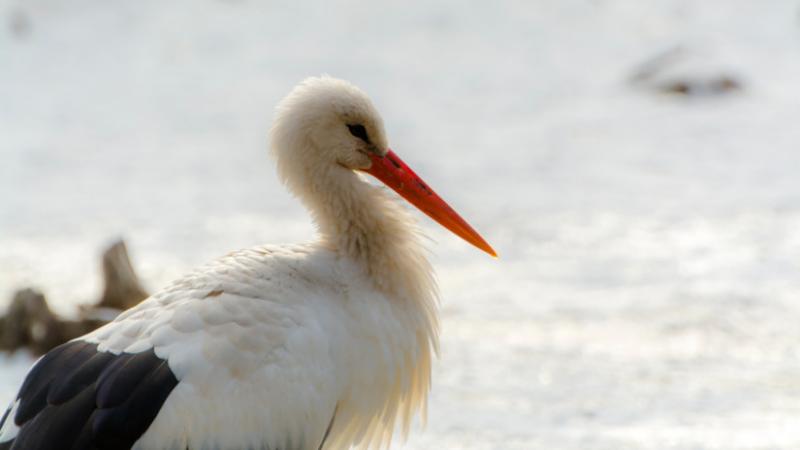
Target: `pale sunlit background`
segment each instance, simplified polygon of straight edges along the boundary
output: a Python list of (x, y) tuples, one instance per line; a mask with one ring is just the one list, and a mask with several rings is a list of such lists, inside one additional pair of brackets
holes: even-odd
[[(267, 155), (266, 138), (274, 105), (303, 77), (326, 73), (352, 81), (369, 93), (384, 116), (392, 147), (484, 234), (502, 256), (495, 262), (423, 218), (443, 294), (443, 351), (435, 370), (428, 425), (398, 449), (569, 449), (800, 449), (800, 1), (681, 0), (663, 1), (593, 0), (494, 2), (274, 2), (250, 0), (110, 1), (0, 0), (0, 312), (18, 287), (40, 288), (58, 313), (69, 316), (100, 291), (98, 252), (116, 237), (125, 237), (137, 272), (151, 292), (187, 270), (232, 250), (257, 244), (305, 241), (314, 234), (307, 214), (280, 186)], [(21, 353), (0, 357), (0, 404), (11, 400), (32, 358)]]

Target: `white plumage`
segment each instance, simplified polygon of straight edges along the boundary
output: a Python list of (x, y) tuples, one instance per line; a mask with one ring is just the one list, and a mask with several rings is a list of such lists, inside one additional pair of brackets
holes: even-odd
[[(97, 345), (90, 350), (111, 355), (139, 354), (151, 350), (159, 360), (165, 361), (177, 382), (144, 432), (132, 446), (138, 449), (266, 449), (299, 450), (375, 448), (388, 443), (397, 425), (407, 432), (413, 414), (424, 409), (430, 384), (431, 361), (438, 344), (437, 294), (431, 268), (420, 245), (413, 219), (389, 191), (366, 182), (356, 171), (376, 171), (375, 164), (390, 153), (380, 117), (365, 94), (345, 81), (324, 77), (305, 80), (279, 105), (270, 141), (280, 176), (292, 192), (307, 206), (318, 226), (319, 238), (311, 244), (260, 247), (232, 253), (178, 280), (105, 326), (78, 340)], [(98, 380), (96, 409), (113, 402), (99, 399), (123, 382), (102, 387), (103, 375)], [(26, 425), (8, 420), (0, 431), (0, 446), (13, 440), (9, 430)], [(438, 199), (419, 179), (417, 188)], [(16, 448), (39, 448), (18, 439)], [(431, 215), (453, 230), (447, 220)], [(456, 232), (467, 236), (463, 224)]]
[(119, 317), (116, 321), (85, 337), (87, 341), (99, 343), (100, 351), (137, 352), (153, 346), (156, 355), (168, 361), (179, 382), (137, 447), (144, 449), (169, 448), (223, 448), (318, 449), (335, 412), (336, 417), (328, 441), (328, 448), (347, 448), (352, 441), (366, 443), (388, 439), (396, 419), (408, 422), (411, 412), (423, 405), (428, 388), (431, 351), (436, 341), (435, 316), (424, 317), (427, 312), (416, 311), (370, 286), (370, 280), (356, 263), (318, 245), (266, 247), (236, 252), (180, 280)]

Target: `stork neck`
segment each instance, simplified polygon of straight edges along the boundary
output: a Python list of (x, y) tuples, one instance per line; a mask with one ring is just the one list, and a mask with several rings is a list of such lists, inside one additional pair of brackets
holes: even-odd
[(351, 171), (340, 167), (333, 167), (309, 178), (309, 197), (304, 199), (318, 225), (321, 236), (325, 243), (360, 264), (380, 287), (393, 290), (404, 289), (404, 284), (415, 281), (399, 279), (419, 272), (420, 268), (429, 268), (428, 264), (418, 240), (415, 222), (405, 209), (394, 200), (384, 189), (370, 184)]

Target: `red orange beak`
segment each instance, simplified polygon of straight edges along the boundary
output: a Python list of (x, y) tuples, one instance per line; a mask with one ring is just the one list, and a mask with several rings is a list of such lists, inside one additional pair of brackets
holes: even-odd
[(383, 157), (371, 153), (372, 166), (365, 171), (381, 181), (434, 220), (461, 238), (492, 256), (497, 257), (496, 252), (483, 238), (442, 199), (391, 150)]

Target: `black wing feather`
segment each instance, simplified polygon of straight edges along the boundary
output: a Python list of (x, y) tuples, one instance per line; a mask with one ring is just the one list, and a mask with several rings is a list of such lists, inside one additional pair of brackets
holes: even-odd
[(147, 430), (178, 381), (167, 362), (157, 357), (152, 349), (134, 354), (126, 353), (116, 354), (98, 351), (97, 345), (78, 340), (66, 343), (54, 349), (42, 358), (27, 375), (18, 395), (19, 405), (13, 418), (7, 411), (0, 423), (1, 430), (6, 420), (13, 420), (20, 429), (14, 440), (0, 444), (0, 450), (43, 450), (61, 448), (78, 450), (129, 449)]
[(76, 341), (57, 347), (47, 354), (36, 364), (28, 375), (20, 390), (18, 397), (21, 400), (14, 419), (17, 424), (21, 424), (27, 422), (46, 406), (48, 392), (53, 380), (61, 374), (67, 373), (95, 353), (87, 342)]
[(60, 405), (48, 405), (30, 421), (25, 423), (18, 434), (12, 449), (68, 449), (72, 447), (83, 426), (94, 410), (94, 403), (93, 392), (89, 389), (85, 389), (79, 395)]
[(51, 385), (48, 392), (47, 401), (49, 404), (58, 405), (63, 403), (74, 397), (95, 382), (102, 371), (107, 368), (109, 362), (116, 356), (110, 353), (100, 352), (90, 357), (86, 362), (68, 374), (54, 380)]
[[(99, 408), (110, 408), (122, 404), (130, 395), (147, 377), (157, 366), (154, 362), (150, 353), (146, 352), (142, 353), (121, 355), (118, 359), (123, 362), (118, 369), (106, 371), (97, 383), (97, 404)], [(124, 390), (119, 388), (124, 387)]]

